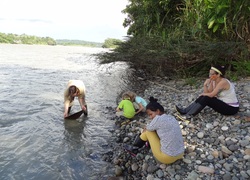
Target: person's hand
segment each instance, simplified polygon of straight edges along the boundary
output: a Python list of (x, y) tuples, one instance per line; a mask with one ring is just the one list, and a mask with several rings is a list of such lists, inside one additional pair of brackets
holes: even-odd
[(68, 114), (66, 111), (64, 114), (64, 118), (65, 118), (69, 115)]
[(212, 80), (210, 79), (206, 79), (205, 83), (204, 81), (204, 86), (208, 87), (208, 85), (209, 87)]
[(82, 110), (85, 111), (87, 110), (85, 106), (86, 105), (82, 105)]

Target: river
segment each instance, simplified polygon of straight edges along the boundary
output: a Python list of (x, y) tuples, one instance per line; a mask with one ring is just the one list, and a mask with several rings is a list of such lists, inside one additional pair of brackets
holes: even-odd
[[(107, 143), (112, 134), (109, 130), (113, 128), (114, 124), (106, 107), (115, 107), (117, 104), (116, 99), (123, 89), (127, 89), (129, 72), (126, 65), (122, 63), (118, 63), (111, 65), (99, 65), (96, 59), (90, 55), (102, 51), (103, 49), (79, 47), (61, 46), (21, 45), (0, 44), (0, 153), (0, 180), (45, 179), (53, 180), (90, 179), (105, 179), (113, 173), (113, 167), (108, 163), (102, 161), (101, 154), (110, 150)], [(82, 79), (86, 86), (86, 101), (88, 105), (89, 113), (88, 117), (82, 117), (77, 120), (64, 120), (63, 115), (63, 92), (69, 79)], [(79, 111), (80, 107), (77, 100), (72, 109), (73, 113)]]

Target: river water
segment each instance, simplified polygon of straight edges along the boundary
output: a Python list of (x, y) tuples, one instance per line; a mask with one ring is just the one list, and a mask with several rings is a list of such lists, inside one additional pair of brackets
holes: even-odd
[[(102, 153), (109, 151), (108, 140), (112, 135), (109, 130), (113, 128), (114, 123), (110, 118), (110, 113), (106, 107), (116, 107), (117, 104), (116, 99), (123, 89), (127, 89), (129, 72), (126, 65), (121, 63), (110, 65), (99, 65), (96, 59), (90, 55), (102, 51), (103, 49), (79, 47), (53, 46), (31, 45), (18, 45), (0, 44), (0, 154), (0, 180), (14, 180), (30, 179), (41, 180), (47, 179), (51, 180), (58, 179), (104, 179), (113, 173), (113, 167), (101, 159)], [(86, 101), (88, 105), (89, 113), (88, 117), (82, 117), (77, 120), (64, 120), (63, 115), (63, 92), (69, 79), (78, 79), (83, 80), (86, 86)], [(80, 110), (79, 102), (76, 100), (71, 112), (76, 112)]]

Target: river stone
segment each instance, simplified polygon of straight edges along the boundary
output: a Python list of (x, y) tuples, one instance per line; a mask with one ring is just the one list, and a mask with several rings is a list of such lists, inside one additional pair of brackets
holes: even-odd
[(213, 155), (209, 155), (206, 157), (210, 160), (214, 159), (214, 156)]
[(171, 167), (167, 167), (166, 169), (166, 173), (167, 172), (172, 176), (174, 176), (176, 173), (175, 169)]
[(247, 140), (242, 140), (241, 142), (240, 140), (240, 144), (242, 147), (246, 147), (249, 143), (249, 141)]
[(219, 152), (216, 150), (214, 150), (211, 154), (216, 158), (220, 157), (219, 156)]
[(247, 149), (244, 151), (245, 155), (250, 155), (250, 149)]
[(242, 177), (246, 179), (250, 179), (250, 178), (246, 172), (242, 171), (240, 173)]
[(223, 166), (226, 170), (230, 172), (233, 168), (233, 164), (228, 163), (224, 163)]
[(187, 135), (187, 131), (183, 130), (181, 130), (183, 136), (186, 136)]
[(216, 120), (213, 124), (214, 127), (218, 126), (220, 123), (217, 121)]
[(202, 132), (198, 132), (197, 135), (197, 137), (201, 139), (202, 138), (204, 137), (204, 133)]
[(226, 147), (224, 146), (223, 145), (221, 150), (223, 150), (221, 151), (227, 154), (232, 154), (232, 152)]
[(122, 168), (118, 166), (116, 166), (115, 169), (115, 174), (116, 176), (120, 176), (122, 173)]
[(237, 145), (231, 144), (233, 145), (231, 145), (227, 148), (231, 151), (235, 151), (239, 149), (239, 146)]
[(234, 126), (235, 125), (237, 125), (241, 124), (241, 120), (237, 120), (233, 121)]
[(210, 167), (202, 166), (198, 166), (198, 171), (199, 171), (206, 174), (214, 174), (214, 169)]
[(246, 155), (243, 157), (245, 160), (249, 160), (250, 159), (250, 155)]
[(187, 153), (190, 153), (194, 151), (195, 150), (195, 146), (188, 146), (186, 150), (187, 150)]
[(133, 163), (131, 167), (132, 171), (137, 171), (139, 167), (136, 163)]
[(197, 162), (195, 163), (199, 165), (203, 162), (199, 160), (198, 160), (194, 161)]
[(187, 179), (190, 180), (196, 180), (199, 176), (195, 171), (191, 171), (193, 172), (189, 173)]
[(174, 179), (177, 180), (181, 180), (181, 176), (177, 174), (178, 175), (175, 175)]
[(188, 164), (192, 163), (193, 162), (189, 159), (184, 158), (183, 161), (184, 162)]
[(167, 165), (165, 164), (160, 164), (160, 166), (158, 166), (162, 169), (166, 169), (167, 167)]
[(164, 175), (163, 171), (160, 169), (157, 171), (156, 172), (157, 176), (160, 178), (162, 178)]
[(224, 126), (221, 128), (223, 131), (227, 131), (228, 130), (228, 126)]
[(211, 123), (207, 123), (206, 126), (206, 128), (210, 129), (214, 127), (213, 126)]
[(146, 179), (149, 180), (154, 180), (154, 176), (152, 174), (148, 174)]
[(230, 173), (227, 173), (223, 175), (223, 180), (231, 180), (232, 178)]
[(129, 141), (131, 139), (129, 137), (125, 137), (123, 140), (123, 143), (125, 143)]
[(143, 171), (147, 171), (148, 165), (147, 163), (143, 163), (142, 168)]
[(152, 173), (156, 171), (157, 169), (157, 168), (154, 164), (150, 164), (147, 169), (147, 170), (148, 173)]

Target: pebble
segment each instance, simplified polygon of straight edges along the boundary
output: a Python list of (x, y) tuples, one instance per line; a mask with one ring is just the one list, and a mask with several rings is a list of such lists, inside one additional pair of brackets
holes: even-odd
[(201, 139), (202, 138), (204, 137), (204, 133), (202, 132), (198, 132), (197, 137)]
[[(117, 177), (125, 177), (122, 179), (136, 179), (157, 180), (168, 179), (173, 180), (186, 179), (190, 180), (215, 179), (229, 180), (250, 179), (250, 123), (243, 118), (250, 116), (250, 79), (235, 82), (236, 91), (240, 102), (240, 112), (233, 116), (224, 116), (207, 107), (194, 117), (188, 122), (179, 121), (182, 133), (185, 143), (185, 151), (184, 158), (172, 164), (166, 165), (159, 162), (155, 159), (149, 147), (143, 147), (135, 157), (122, 149), (123, 143), (132, 144), (136, 136), (140, 133), (141, 129), (136, 122), (147, 123), (147, 118), (140, 117), (127, 125), (123, 126), (112, 131), (112, 137), (110, 140), (110, 147), (113, 148), (112, 153), (108, 152), (104, 156), (106, 160), (114, 164), (114, 175)], [(167, 114), (175, 115), (174, 105), (186, 106), (195, 100), (201, 94), (202, 82), (199, 88), (186, 85), (184, 81), (169, 81), (163, 80), (158, 83), (149, 82), (144, 92), (141, 96), (147, 99), (151, 96), (155, 96), (164, 107)], [(120, 139), (119, 143), (115, 139)]]
[(199, 171), (203, 173), (210, 174), (214, 174), (214, 169), (209, 167), (203, 166), (198, 166), (198, 171)]

